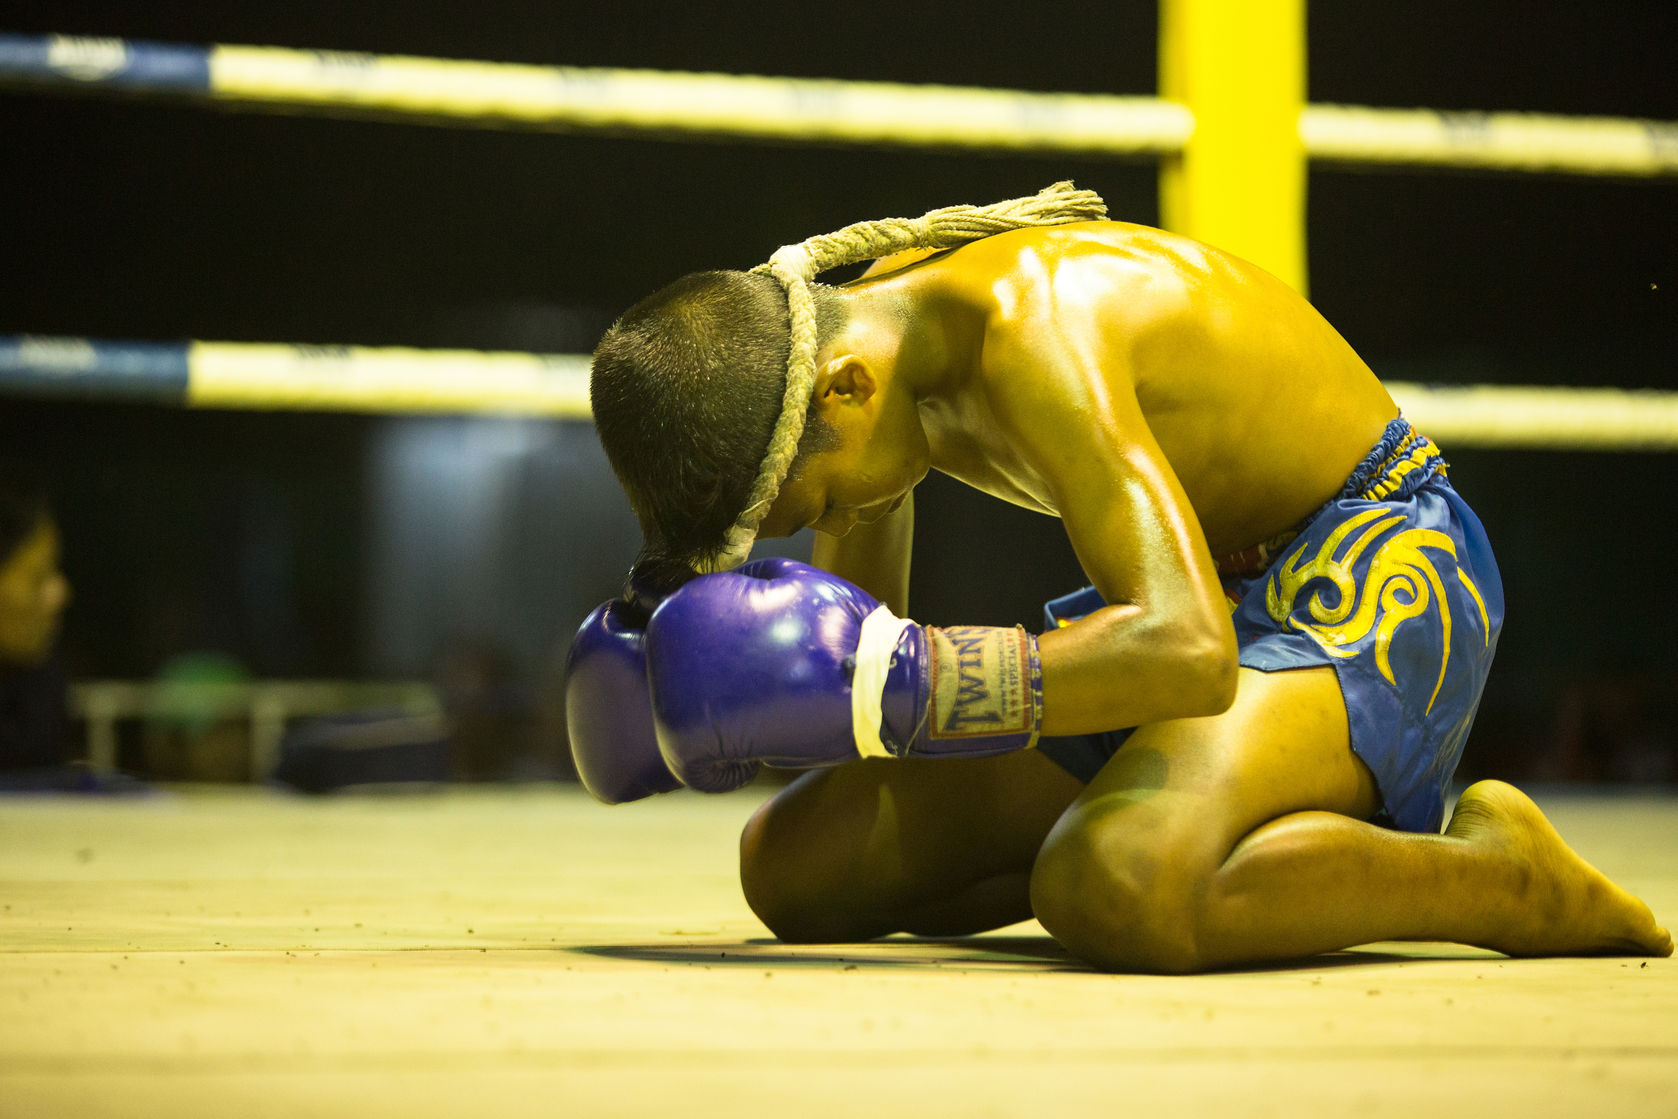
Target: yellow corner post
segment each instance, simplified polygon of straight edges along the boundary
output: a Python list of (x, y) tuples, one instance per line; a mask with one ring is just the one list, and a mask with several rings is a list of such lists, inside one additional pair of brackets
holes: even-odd
[(1186, 104), (1195, 117), (1194, 131), (1182, 154), (1164, 160), (1161, 175), (1161, 221), (1164, 226), (1259, 264), (1303, 293), (1306, 289), (1305, 220), (1306, 158), (1298, 127), (1306, 91), (1305, 0), (1160, 0), (1160, 91), (1162, 98)]

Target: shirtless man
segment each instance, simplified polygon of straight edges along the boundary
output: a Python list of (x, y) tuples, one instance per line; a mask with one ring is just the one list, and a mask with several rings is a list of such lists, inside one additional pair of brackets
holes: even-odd
[[(1449, 484), (1438, 449), (1410, 429), (1371, 370), (1301, 296), (1257, 267), (1180, 236), (1101, 218), (1100, 199), (1058, 183), (1027, 218), (1015, 199), (999, 231), (949, 233), (941, 215), (869, 228), (888, 248), (962, 246), (888, 256), (851, 285), (799, 289), (836, 257), (827, 238), (781, 251), (770, 274), (710, 273), (685, 278), (628, 311), (597, 349), (592, 394), (599, 433), (648, 538), (626, 600), (603, 605), (578, 633), (567, 681), (573, 746), (586, 784), (609, 802), (689, 784), (710, 790), (743, 784), (761, 763), (818, 766), (768, 801), (744, 828), (741, 873), (746, 899), (775, 935), (790, 941), (858, 941), (892, 932), (961, 936), (1035, 917), (1071, 952), (1104, 969), (1187, 972), (1401, 939), (1457, 941), (1514, 954), (1672, 953), (1672, 941), (1645, 906), (1572, 853), (1530, 800), (1507, 784), (1483, 781), (1464, 792), (1443, 835), (1444, 798), (1472, 720), (1502, 620), (1502, 589), (1483, 529)], [(1062, 521), (1093, 589), (1050, 604), (1048, 632), (918, 626), (906, 619), (914, 486), (930, 468)], [(786, 534), (815, 527), (814, 568), (772, 559), (731, 571), (754, 536)]]

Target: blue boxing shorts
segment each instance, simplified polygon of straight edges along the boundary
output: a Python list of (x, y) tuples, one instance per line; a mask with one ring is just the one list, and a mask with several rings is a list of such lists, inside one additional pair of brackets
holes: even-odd
[[(1371, 769), (1383, 800), (1378, 822), (1406, 831), (1438, 832), (1443, 819), (1446, 795), (1472, 725), (1501, 629), (1504, 605), (1499, 573), (1482, 524), (1447, 480), (1447, 465), (1434, 445), (1401, 417), (1394, 420), (1337, 494), (1291, 533), (1218, 563), (1220, 575), (1232, 612), (1242, 666), (1268, 672), (1327, 665), (1335, 670), (1345, 703), (1352, 749)], [(1131, 733), (1128, 729), (1095, 734), (1041, 738), (1038, 749), (1087, 783)], [(1045, 604), (1049, 627), (1069, 625), (1105, 604), (1091, 586)]]

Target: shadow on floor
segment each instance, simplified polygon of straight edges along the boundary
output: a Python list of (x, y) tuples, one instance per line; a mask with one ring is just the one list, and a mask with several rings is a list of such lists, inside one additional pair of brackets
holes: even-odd
[(825, 969), (888, 968), (968, 969), (1089, 970), (1048, 936), (935, 939), (898, 937), (860, 943), (803, 945), (765, 939), (658, 944), (582, 945), (569, 950), (607, 958), (663, 964), (725, 964)]
[[(922, 968), (932, 970), (1012, 970), (1036, 972), (1092, 972), (1096, 969), (1075, 958), (1049, 936), (993, 936), (939, 939), (898, 936), (874, 941), (844, 944), (798, 945), (767, 939), (659, 944), (581, 945), (567, 950), (604, 958), (670, 965), (684, 965), (804, 968), (833, 970)], [(1253, 973), (1285, 972), (1456, 959), (1483, 962), (1489, 955), (1473, 948), (1429, 944), (1401, 950), (1363, 949), (1226, 970)]]

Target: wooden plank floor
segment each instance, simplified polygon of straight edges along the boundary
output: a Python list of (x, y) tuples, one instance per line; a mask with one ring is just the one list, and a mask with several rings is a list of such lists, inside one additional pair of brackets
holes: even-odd
[[(674, 796), (609, 810), (568, 788), (305, 800), (254, 790), (210, 789), (129, 801), (14, 799), (0, 805), (0, 1116), (717, 1116), (1291, 1115), (1305, 1114), (1678, 1116), (1678, 968), (1672, 960), (1513, 960), (1449, 945), (1384, 945), (1286, 967), (1184, 979), (1090, 973), (1063, 956), (1034, 923), (956, 943), (899, 939), (853, 947), (791, 948), (771, 941), (743, 904), (733, 871), (738, 828), (760, 794)], [(1539, 796), (1580, 852), (1647, 899), (1668, 923), (1678, 918), (1678, 801), (1670, 797)]]

